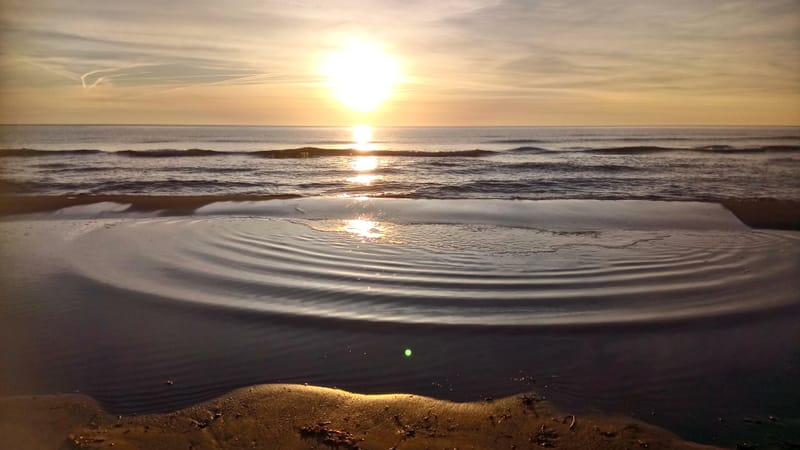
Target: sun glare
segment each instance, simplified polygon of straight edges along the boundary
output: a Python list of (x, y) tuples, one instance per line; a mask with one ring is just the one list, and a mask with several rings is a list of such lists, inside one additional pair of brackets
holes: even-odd
[(344, 231), (363, 238), (373, 239), (380, 238), (383, 234), (383, 230), (378, 222), (364, 218), (347, 220), (343, 226)]
[(353, 147), (355, 150), (364, 151), (373, 150), (374, 147), (371, 142), (373, 136), (372, 127), (362, 124), (360, 125), (356, 125), (352, 127), (352, 137), (354, 145)]
[(378, 178), (378, 176), (374, 175), (365, 174), (361, 174), (347, 179), (348, 182), (365, 186), (371, 186)]
[(357, 112), (371, 112), (392, 95), (394, 84), (400, 80), (399, 69), (396, 60), (373, 44), (362, 42), (355, 42), (337, 51), (328, 54), (322, 65), (322, 74), (326, 79), (334, 97), (347, 108)]
[(379, 176), (367, 173), (376, 170), (379, 164), (376, 156), (356, 156), (351, 162), (352, 169), (360, 173), (347, 179), (347, 181), (354, 184), (358, 184), (366, 186), (369, 186), (379, 178)]
[(366, 172), (375, 170), (378, 166), (378, 162), (377, 157), (373, 156), (356, 156), (351, 162), (351, 166), (355, 171), (360, 172)]
[(365, 125), (356, 125), (352, 127), (353, 140), (356, 144), (361, 145), (365, 145), (370, 143), (372, 139), (372, 129), (369, 125)]

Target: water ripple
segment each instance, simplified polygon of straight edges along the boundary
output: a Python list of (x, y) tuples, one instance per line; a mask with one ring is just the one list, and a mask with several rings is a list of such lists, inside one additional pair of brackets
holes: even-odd
[(139, 292), (159, 301), (176, 301), (200, 307), (217, 307), (310, 319), (447, 326), (504, 326), (527, 327), (638, 324), (708, 318), (772, 309), (798, 302), (798, 282), (793, 280), (800, 262), (800, 243), (793, 233), (742, 231), (608, 231), (565, 233), (495, 226), (476, 226), (373, 223), (364, 235), (344, 221), (218, 218), (180, 218), (125, 222), (88, 232), (73, 242), (74, 265), (81, 274), (98, 282)]

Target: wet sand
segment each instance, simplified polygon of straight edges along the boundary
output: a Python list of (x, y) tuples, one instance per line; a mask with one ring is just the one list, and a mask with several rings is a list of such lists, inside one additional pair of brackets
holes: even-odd
[(728, 200), (721, 203), (744, 223), (753, 228), (794, 230), (800, 230), (800, 202), (785, 200)]
[(532, 393), (475, 403), (455, 403), (412, 395), (361, 395), (333, 389), (294, 385), (262, 385), (241, 389), (215, 399), (173, 413), (138, 416), (113, 416), (105, 412), (90, 397), (74, 394), (0, 398), (0, 436), (6, 448), (49, 449), (94, 449), (114, 447), (120, 449), (224, 449), (246, 448), (285, 449), (390, 449), (461, 448), (484, 449), (550, 447), (566, 449), (693, 449), (714, 448), (684, 441), (667, 431), (632, 419), (620, 417), (575, 416), (558, 410)]

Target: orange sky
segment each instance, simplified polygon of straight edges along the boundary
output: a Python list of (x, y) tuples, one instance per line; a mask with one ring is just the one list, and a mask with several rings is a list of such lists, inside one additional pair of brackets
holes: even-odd
[[(363, 122), (378, 125), (628, 125), (693, 124), (769, 125), (800, 124), (800, 13), (794, 0), (720, 2), (703, 0), (684, 1), (448, 0), (438, 2), (387, 0), (366, 3), (358, 1), (161, 1), (113, 2), (94, 0), (44, 0), (28, 2), (1, 0), (0, 123), (90, 123), (344, 125)], [(395, 58), (403, 75), (390, 98), (370, 113), (352, 113), (333, 97), (320, 69), (325, 56), (354, 38), (370, 42)]]

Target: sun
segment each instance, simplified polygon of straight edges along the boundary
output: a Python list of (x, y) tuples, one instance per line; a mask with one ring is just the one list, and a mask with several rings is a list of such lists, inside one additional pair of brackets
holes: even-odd
[(381, 50), (377, 45), (360, 41), (351, 43), (337, 51), (329, 53), (324, 59), (321, 70), (334, 97), (347, 108), (357, 112), (369, 112), (374, 110), (382, 103), (392, 96), (394, 86), (400, 79), (399, 66), (395, 58)]

